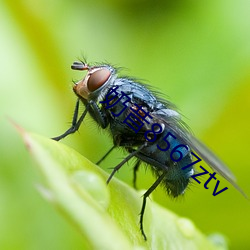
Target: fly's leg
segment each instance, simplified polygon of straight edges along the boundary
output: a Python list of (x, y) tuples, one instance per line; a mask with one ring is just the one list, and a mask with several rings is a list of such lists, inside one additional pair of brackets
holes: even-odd
[(136, 190), (137, 189), (136, 186), (137, 172), (141, 163), (140, 159), (139, 161), (138, 159), (133, 169), (133, 186)]
[(108, 184), (116, 172), (127, 162), (133, 157), (148, 144), (145, 143), (144, 144), (140, 146), (137, 150), (135, 150), (131, 153), (120, 163), (114, 168), (107, 181), (107, 185)]
[(147, 238), (143, 228), (143, 219), (146, 205), (146, 201), (147, 197), (151, 194), (162, 181), (166, 174), (166, 172), (164, 172), (164, 173), (160, 175), (150, 188), (144, 193), (143, 197), (143, 201), (141, 210), (140, 215), (140, 229), (142, 234), (144, 238), (144, 240), (147, 240)]
[(77, 122), (78, 117), (79, 107), (79, 98), (76, 103), (71, 127), (64, 133), (62, 135), (52, 138), (54, 140), (58, 141), (62, 139), (70, 134), (71, 134), (77, 131), (79, 128), (82, 122), (88, 111), (88, 105), (85, 110), (82, 114), (78, 121)]
[(102, 128), (106, 128), (108, 124), (106, 118), (105, 114), (103, 114), (98, 106), (95, 102), (91, 101), (87, 104), (86, 108), (78, 120), (79, 106), (79, 104), (80, 102), (78, 98), (75, 108), (72, 123), (71, 127), (64, 133), (61, 135), (57, 137), (51, 138), (54, 140), (58, 141), (72, 133), (76, 132), (79, 128), (87, 113), (88, 112), (90, 112), (95, 115), (97, 121), (101, 126)]
[(95, 164), (98, 165), (111, 153), (116, 146), (114, 145), (101, 159)]

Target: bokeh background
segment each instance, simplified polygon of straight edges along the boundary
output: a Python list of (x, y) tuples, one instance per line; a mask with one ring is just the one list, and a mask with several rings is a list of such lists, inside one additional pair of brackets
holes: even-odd
[[(250, 197), (249, 175), (250, 171), (249, 155), (250, 125), (250, 0), (224, 0), (196, 1), (192, 0), (162, 1), (133, 0), (75, 1), (43, 0), (27, 1), (0, 1), (0, 177), (0, 249), (81, 249), (82, 239), (79, 233), (49, 204), (36, 191), (35, 186), (39, 181), (39, 175), (19, 136), (7, 118), (11, 118), (26, 129), (50, 137), (58, 135), (69, 127), (76, 99), (72, 91), (72, 81), (83, 77), (82, 73), (70, 70), (71, 63), (84, 55), (90, 62), (107, 61), (118, 66), (125, 66), (124, 74), (144, 79), (167, 96), (177, 105), (194, 133), (225, 161), (237, 177), (239, 184)], [(196, 183), (188, 191), (184, 197), (175, 201), (166, 196), (163, 189), (159, 188), (153, 195), (154, 200), (182, 216), (190, 218), (206, 234), (217, 232), (224, 234), (230, 243), (230, 249), (250, 249), (250, 203), (228, 183), (219, 177), (221, 188), (226, 186), (230, 189), (216, 197), (212, 196), (212, 187), (206, 191), (203, 186), (205, 177), (200, 185)], [(110, 148), (112, 142), (105, 132), (98, 130), (89, 117), (81, 127), (80, 131), (62, 141), (95, 162)], [(139, 173), (139, 187), (146, 189), (154, 180), (149, 171), (142, 168)], [(116, 150), (102, 165), (107, 171), (125, 156), (122, 151)], [(132, 185), (132, 163), (120, 170), (117, 177)]]

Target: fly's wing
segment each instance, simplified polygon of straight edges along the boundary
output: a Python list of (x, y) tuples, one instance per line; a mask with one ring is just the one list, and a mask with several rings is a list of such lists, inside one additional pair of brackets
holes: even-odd
[(192, 149), (198, 153), (201, 157), (211, 168), (217, 172), (228, 181), (244, 196), (248, 199), (247, 195), (245, 194), (241, 188), (237, 185), (235, 176), (233, 174), (223, 162), (209, 149), (201, 142), (189, 133), (186, 137), (188, 138), (187, 143)]
[(174, 132), (177, 137), (182, 140), (185, 144), (189, 145), (191, 149), (198, 153), (198, 154), (211, 168), (217, 172), (228, 181), (244, 196), (248, 199), (248, 197), (236, 183), (236, 179), (232, 172), (228, 168), (216, 155), (201, 142), (192, 135), (187, 128), (185, 124), (181, 121), (180, 117), (176, 111), (166, 109), (160, 112), (160, 114), (153, 114), (155, 120), (161, 121), (167, 127)]

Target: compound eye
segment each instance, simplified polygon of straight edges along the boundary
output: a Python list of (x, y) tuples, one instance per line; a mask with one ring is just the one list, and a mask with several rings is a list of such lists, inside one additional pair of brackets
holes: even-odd
[(110, 76), (111, 72), (107, 69), (104, 68), (96, 71), (91, 74), (90, 75), (88, 80), (87, 85), (89, 91), (92, 92), (96, 90), (102, 86), (108, 79)]

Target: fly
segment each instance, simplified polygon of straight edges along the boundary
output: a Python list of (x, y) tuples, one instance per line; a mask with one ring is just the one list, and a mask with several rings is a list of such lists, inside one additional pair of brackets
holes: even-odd
[[(150, 188), (144, 193), (140, 217), (140, 229), (145, 240), (146, 240), (146, 235), (143, 228), (143, 219), (147, 198), (155, 189), (159, 184), (163, 185), (170, 196), (175, 197), (183, 194), (190, 183), (192, 178), (197, 181), (194, 177), (203, 174), (198, 174), (194, 175), (194, 165), (203, 159), (212, 169), (216, 171), (228, 181), (239, 191), (245, 196), (243, 192), (237, 184), (234, 176), (230, 170), (204, 145), (191, 134), (182, 120), (174, 105), (168, 101), (159, 98), (153, 91), (149, 90), (148, 86), (127, 77), (118, 77), (116, 69), (110, 65), (106, 64), (91, 66), (84, 62), (74, 62), (71, 67), (74, 70), (80, 70), (87, 71), (87, 75), (73, 86), (73, 90), (78, 98), (76, 104), (71, 127), (63, 134), (52, 139), (58, 141), (78, 130), (88, 112), (98, 125), (103, 129), (108, 129), (113, 139), (113, 146), (98, 163), (98, 164), (108, 156), (114, 148), (119, 147), (125, 148), (128, 154), (123, 161), (114, 168), (106, 183), (109, 183), (116, 172), (127, 162), (132, 158), (137, 158), (134, 168), (134, 177), (133, 182), (135, 187), (136, 179), (136, 173), (142, 162), (149, 166), (157, 178)], [(84, 112), (79, 116), (79, 108), (80, 102), (84, 104), (85, 108)], [(228, 188), (216, 192), (219, 184), (217, 180), (216, 188), (213, 194), (217, 195)], [(216, 179), (214, 172), (204, 186), (205, 187), (212, 178)], [(194, 150), (199, 156), (195, 155)]]

